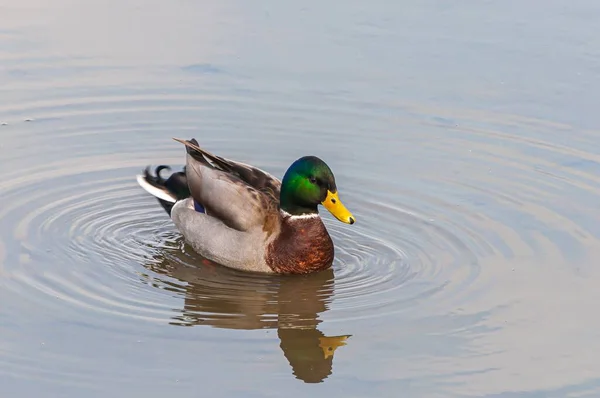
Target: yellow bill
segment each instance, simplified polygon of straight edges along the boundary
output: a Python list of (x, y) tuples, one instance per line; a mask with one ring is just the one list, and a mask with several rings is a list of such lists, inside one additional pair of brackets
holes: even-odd
[(339, 220), (345, 223), (350, 224), (354, 224), (355, 219), (351, 212), (347, 210), (340, 200), (337, 192), (333, 193), (328, 190), (327, 195), (325, 199), (322, 204), (331, 214)]

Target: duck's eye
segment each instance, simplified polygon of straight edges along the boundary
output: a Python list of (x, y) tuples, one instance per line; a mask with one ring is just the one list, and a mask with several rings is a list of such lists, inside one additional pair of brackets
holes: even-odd
[(314, 184), (317, 182), (316, 178), (314, 176), (310, 176), (309, 179), (310, 182)]

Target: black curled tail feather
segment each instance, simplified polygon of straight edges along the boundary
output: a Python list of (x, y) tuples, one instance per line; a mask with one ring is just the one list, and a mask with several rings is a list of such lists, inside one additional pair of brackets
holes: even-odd
[[(143, 179), (152, 186), (162, 191), (176, 201), (188, 198), (191, 194), (188, 185), (184, 167), (182, 171), (173, 173), (166, 179), (161, 176), (161, 171), (166, 170), (171, 170), (170, 166), (161, 165), (155, 168), (154, 175), (150, 174), (150, 167), (148, 167), (144, 170)], [(165, 200), (159, 197), (155, 197), (170, 217), (172, 208), (175, 203), (170, 201)]]
[(145, 179), (154, 186), (165, 189), (178, 200), (187, 199), (191, 194), (188, 185), (184, 167), (182, 171), (173, 173), (170, 175), (168, 179), (164, 179), (159, 173), (163, 170), (171, 170), (170, 166), (161, 165), (155, 168), (155, 176), (153, 176), (149, 173), (150, 167), (146, 167), (144, 174)]

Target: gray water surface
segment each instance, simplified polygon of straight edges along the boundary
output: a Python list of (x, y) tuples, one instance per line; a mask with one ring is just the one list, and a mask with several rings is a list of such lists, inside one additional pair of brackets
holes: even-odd
[[(600, 38), (598, 31), (600, 3), (593, 1), (424, 1), (326, 2), (226, 1), (0, 0), (0, 323), (0, 395), (51, 397), (238, 397), (321, 396), (374, 397), (600, 397), (600, 267)], [(234, 272), (208, 262), (189, 250), (159, 204), (135, 184), (135, 175), (148, 165), (168, 164), (177, 169), (184, 163), (184, 149), (170, 138), (196, 138), (208, 151), (262, 168), (280, 177), (292, 161), (309, 153), (323, 158), (334, 171), (342, 200), (358, 219), (354, 226), (341, 224), (325, 211), (321, 213), (337, 247), (333, 270), (304, 277), (271, 277)]]

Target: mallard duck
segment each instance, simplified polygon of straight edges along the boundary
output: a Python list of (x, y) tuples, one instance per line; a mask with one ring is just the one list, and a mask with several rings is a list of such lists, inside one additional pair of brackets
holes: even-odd
[(318, 204), (323, 205), (336, 219), (348, 224), (355, 224), (355, 218), (341, 202), (333, 173), (324, 161), (314, 156), (304, 156), (292, 163), (281, 180), (258, 168), (211, 154), (200, 147), (195, 139), (188, 140), (174, 139), (186, 146), (186, 163), (182, 171), (173, 173), (165, 180), (160, 174), (162, 170), (170, 170), (169, 166), (162, 165), (157, 167), (153, 176), (148, 166), (136, 179), (142, 188), (157, 198), (189, 245), (199, 254), (209, 260), (227, 267), (247, 271), (281, 274), (305, 274), (326, 269), (331, 266), (334, 258), (334, 247), (333, 242), (318, 212)]

